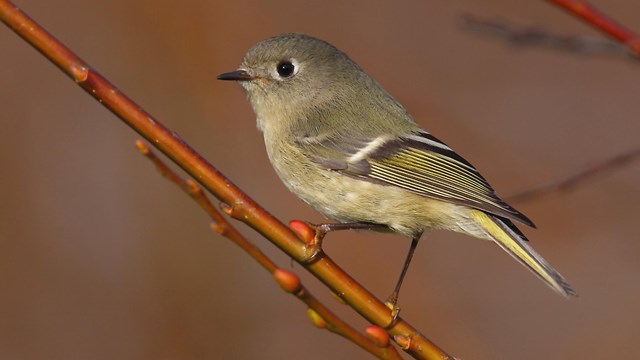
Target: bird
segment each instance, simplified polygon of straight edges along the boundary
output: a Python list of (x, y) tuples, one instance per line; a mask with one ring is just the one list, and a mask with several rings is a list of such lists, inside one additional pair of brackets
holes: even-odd
[(529, 245), (527, 238), (513, 222), (536, 228), (530, 219), (500, 198), (488, 182), (473, 165), (417, 123), (404, 107), (342, 51), (325, 41), (301, 33), (285, 33), (259, 42), (249, 49), (237, 70), (220, 74), (217, 79), (238, 82), (244, 89), (257, 120), (257, 127), (263, 134), (267, 154), (277, 174), (289, 190), (324, 216), (338, 222), (321, 224), (324, 232), (346, 229), (368, 229), (398, 233), (412, 240), (401, 274), (387, 303), (395, 307), (403, 280), (422, 234), (433, 229), (449, 230), (493, 242), (532, 272), (558, 293), (566, 297), (577, 296), (576, 292), (558, 272)]

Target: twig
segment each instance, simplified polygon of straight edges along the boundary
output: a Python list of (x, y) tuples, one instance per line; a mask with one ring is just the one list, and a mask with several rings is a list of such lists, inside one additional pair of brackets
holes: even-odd
[(290, 293), (307, 305), (309, 315), (314, 325), (320, 328), (324, 328), (349, 340), (380, 359), (396, 360), (401, 358), (396, 349), (390, 345), (389, 338), (384, 331), (376, 337), (364, 336), (333, 313), (302, 285), (298, 276), (286, 270), (280, 268), (255, 245), (247, 239), (213, 206), (200, 186), (190, 179), (185, 180), (172, 170), (141, 140), (136, 140), (136, 147), (142, 154), (154, 164), (159, 173), (187, 193), (213, 220), (211, 227), (215, 232), (229, 239), (245, 251), (269, 272), (273, 275), (276, 280), (286, 292)]
[(599, 175), (609, 172), (628, 164), (640, 157), (640, 147), (631, 151), (619, 155), (615, 157), (596, 164), (584, 170), (565, 178), (550, 182), (530, 190), (525, 191), (506, 198), (511, 202), (525, 202), (553, 192), (568, 191), (579, 185), (581, 185)]
[(614, 40), (595, 36), (576, 36), (559, 34), (537, 27), (519, 27), (502, 21), (483, 19), (471, 14), (463, 14), (462, 18), (466, 29), (479, 33), (501, 38), (511, 45), (518, 46), (535, 46), (581, 54), (594, 55), (606, 54), (609, 55), (624, 55), (629, 57), (634, 60), (640, 59), (629, 52), (626, 46)]
[(608, 39), (589, 36), (577, 36), (563, 35), (535, 27), (518, 27), (498, 21), (484, 19), (468, 14), (463, 14), (464, 25), (472, 30), (503, 38), (511, 44), (522, 46), (542, 46), (582, 54), (625, 54), (636, 60), (640, 60), (640, 36), (608, 17), (593, 6), (584, 1), (574, 0), (546, 0), (581, 19), (588, 24), (612, 38)]
[(211, 228), (217, 233), (229, 239), (245, 251), (269, 272), (272, 273), (278, 269), (278, 266), (270, 259), (256, 246), (245, 238), (236, 228), (229, 223), (208, 199), (199, 185), (190, 179), (185, 180), (179, 176), (173, 171), (141, 140), (136, 140), (136, 149), (154, 164), (159, 173), (183, 190), (210, 216), (213, 221)]
[[(0, 0), (0, 20), (3, 22), (73, 79), (76, 83), (167, 156), (222, 202), (228, 205), (225, 212), (253, 228), (299, 263), (306, 257), (307, 247), (292, 231), (256, 203), (177, 136), (123, 94), (114, 86), (31, 19), (8, 0)], [(374, 325), (385, 327), (392, 323), (386, 331), (397, 342), (403, 339), (403, 349), (416, 358), (423, 359), (452, 359), (449, 355), (421, 334), (401, 317), (394, 320), (390, 310), (366, 289), (352, 278), (324, 253), (317, 261), (302, 265), (362, 316)]]

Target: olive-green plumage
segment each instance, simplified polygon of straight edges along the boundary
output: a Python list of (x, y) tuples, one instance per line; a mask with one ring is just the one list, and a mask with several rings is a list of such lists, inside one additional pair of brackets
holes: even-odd
[(237, 71), (220, 75), (219, 79), (240, 81), (257, 116), (258, 127), (263, 132), (268, 155), (278, 175), (292, 192), (324, 215), (340, 222), (381, 224), (403, 235), (414, 237), (429, 229), (446, 229), (493, 241), (530, 269), (555, 290), (564, 295), (575, 295), (574, 291), (554, 269), (526, 243), (526, 239), (510, 220), (534, 226), (528, 218), (501, 200), (488, 183), (473, 166), (442, 142), (418, 126), (405, 109), (346, 55), (328, 43), (303, 34), (284, 34), (260, 42), (248, 51)]

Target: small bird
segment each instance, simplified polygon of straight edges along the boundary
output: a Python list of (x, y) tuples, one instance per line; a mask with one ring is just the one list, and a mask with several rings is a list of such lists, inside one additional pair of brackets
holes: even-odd
[(529, 269), (557, 292), (565, 296), (576, 296), (575, 292), (559, 273), (528, 245), (526, 237), (512, 221), (535, 227), (531, 220), (499, 198), (484, 177), (467, 161), (430, 133), (422, 129), (399, 103), (345, 54), (327, 42), (303, 34), (287, 33), (261, 41), (249, 50), (237, 70), (219, 75), (217, 79), (237, 81), (241, 84), (256, 115), (258, 128), (262, 131), (268, 156), (277, 173), (289, 190), (326, 217), (336, 220), (339, 224), (323, 224), (325, 231), (344, 229), (367, 229), (391, 231), (410, 237), (412, 241), (401, 275), (388, 302), (395, 307), (402, 282), (421, 235), (429, 229), (445, 229), (492, 241)]

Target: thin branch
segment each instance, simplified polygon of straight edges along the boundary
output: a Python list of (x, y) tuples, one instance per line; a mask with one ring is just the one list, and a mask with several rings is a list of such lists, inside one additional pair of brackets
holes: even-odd
[(299, 278), (294, 274), (286, 270), (281, 269), (256, 246), (243, 236), (215, 207), (209, 200), (200, 186), (192, 180), (182, 178), (162, 161), (142, 140), (138, 140), (135, 147), (148, 159), (154, 164), (159, 173), (187, 193), (212, 219), (211, 228), (217, 233), (229, 239), (246, 252), (270, 273), (271, 273), (285, 291), (293, 295), (307, 305), (314, 314), (309, 317), (314, 320), (314, 316), (319, 316), (318, 320), (313, 321), (316, 326), (324, 328), (349, 340), (380, 359), (394, 360), (402, 359), (395, 348), (390, 346), (387, 333), (385, 333), (387, 341), (374, 341), (360, 333), (341, 319), (331, 311), (302, 285)]
[(464, 28), (473, 32), (503, 39), (510, 45), (525, 47), (536, 46), (585, 55), (622, 55), (634, 60), (639, 60), (639, 58), (630, 53), (627, 47), (614, 40), (597, 36), (577, 36), (558, 34), (539, 27), (520, 27), (503, 21), (484, 19), (471, 14), (465, 14), (462, 16)]
[(569, 191), (580, 185), (592, 180), (598, 175), (602, 175), (624, 166), (640, 158), (640, 147), (631, 151), (619, 155), (615, 157), (596, 164), (584, 170), (565, 178), (550, 182), (529, 190), (510, 196), (507, 200), (511, 202), (525, 202), (555, 192)]
[(519, 27), (498, 21), (484, 19), (468, 14), (463, 15), (464, 25), (471, 30), (502, 38), (511, 44), (522, 46), (539, 46), (583, 54), (624, 54), (635, 60), (640, 60), (640, 36), (607, 16), (591, 5), (584, 1), (574, 0), (546, 0), (549, 2), (567, 11), (612, 38), (610, 39), (588, 36), (579, 36), (563, 35), (536, 27)]
[[(297, 262), (303, 261), (307, 253), (306, 245), (285, 225), (279, 221), (256, 203), (170, 130), (161, 124), (121, 92), (113, 85), (68, 49), (8, 0), (0, 0), (0, 20), (55, 64), (81, 87), (182, 168), (222, 202), (228, 205), (228, 213), (235, 218), (244, 222), (264, 236)], [(425, 359), (452, 359), (449, 355), (425, 337), (415, 328), (401, 318), (394, 319), (389, 309), (366, 289), (352, 278), (325, 254), (321, 254), (316, 262), (301, 264), (362, 316), (375, 325), (382, 327), (388, 327), (387, 332), (394, 340), (405, 339), (403, 349), (416, 358)]]
[(223, 216), (208, 199), (199, 185), (190, 179), (185, 180), (178, 175), (173, 171), (141, 140), (136, 140), (136, 149), (154, 164), (159, 173), (188, 194), (211, 218), (213, 222), (211, 226), (212, 230), (232, 241), (246, 252), (264, 268), (271, 273), (277, 270), (278, 266), (262, 252), (259, 248), (249, 241), (233, 226)]

